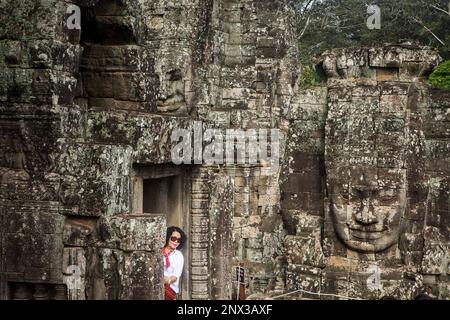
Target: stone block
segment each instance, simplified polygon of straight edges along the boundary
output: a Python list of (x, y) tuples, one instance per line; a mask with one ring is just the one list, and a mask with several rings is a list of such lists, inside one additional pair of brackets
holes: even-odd
[(445, 245), (436, 243), (435, 244), (427, 242), (425, 242), (423, 254), (422, 265), (422, 274), (447, 274), (448, 254), (448, 250)]
[(399, 76), (399, 72), (398, 68), (377, 68), (376, 71), (376, 80), (379, 82), (393, 81), (397, 81)]
[(320, 238), (320, 233), (315, 232), (314, 234), (309, 237), (293, 236), (286, 236), (284, 243), (286, 248), (287, 253), (288, 261), (293, 264), (299, 264), (317, 267), (322, 268), (326, 266), (327, 260), (322, 251), (321, 243)]
[[(308, 266), (290, 264), (286, 272), (286, 286), (287, 290), (292, 291), (302, 290), (317, 293), (321, 292), (321, 282), (320, 278), (321, 274), (321, 270), (319, 268), (315, 268)], [(302, 299), (319, 299), (319, 296), (315, 294), (310, 294), (306, 292), (299, 292), (293, 296), (298, 297)]]
[[(61, 154), (58, 165), (59, 172), (65, 176), (65, 199), (78, 201), (76, 204), (79, 208), (77, 214), (87, 216), (99, 216), (104, 213), (108, 214), (125, 212), (129, 207), (128, 191), (129, 187), (128, 178), (131, 152), (130, 148), (125, 146), (75, 144), (62, 146)], [(80, 179), (76, 183), (70, 180), (69, 176), (77, 177)]]
[(299, 193), (283, 191), (281, 202), (281, 207), (282, 205), (283, 210), (288, 210), (292, 209), (297, 210), (308, 210), (308, 203), (307, 196), (308, 198), (308, 193)]
[(77, 246), (81, 247), (94, 246), (98, 238), (97, 227), (98, 217), (79, 217), (67, 216), (64, 224), (63, 241), (64, 245), (69, 246)]
[(283, 186), (283, 189), (287, 192), (293, 193), (306, 192), (316, 192), (318, 193), (322, 192), (322, 179), (318, 172), (310, 172), (306, 173), (294, 173), (289, 175), (286, 185)]
[(165, 244), (166, 216), (159, 216), (149, 215), (150, 216), (141, 215), (137, 216), (129, 215), (100, 219), (99, 224), (99, 232), (103, 241), (113, 248), (116, 247), (124, 251), (129, 252), (137, 250), (151, 252), (155, 253), (160, 251), (161, 246)]
[(163, 265), (159, 255), (146, 252), (140, 251), (129, 254), (125, 254), (122, 263), (122, 269), (120, 273), (121, 277), (120, 281), (121, 285), (120, 299), (131, 300), (161, 300), (163, 296), (163, 287), (161, 279), (163, 278)]

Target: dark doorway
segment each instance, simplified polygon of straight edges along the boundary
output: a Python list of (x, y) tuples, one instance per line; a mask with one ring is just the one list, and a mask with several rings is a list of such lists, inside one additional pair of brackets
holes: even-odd
[(188, 236), (188, 245), (182, 249), (185, 262), (182, 278), (180, 284), (181, 299), (190, 299), (190, 247), (189, 243), (190, 235), (190, 197), (191, 193), (190, 168), (181, 166), (171, 165), (143, 165), (137, 164), (133, 166), (133, 172), (131, 180), (131, 194), (130, 201), (133, 215), (165, 215), (168, 226), (177, 226), (182, 228)]

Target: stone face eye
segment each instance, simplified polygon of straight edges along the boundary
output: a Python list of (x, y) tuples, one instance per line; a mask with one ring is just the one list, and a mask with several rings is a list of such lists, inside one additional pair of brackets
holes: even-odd
[(352, 192), (351, 193), (354, 198), (359, 199), (363, 197), (363, 191), (362, 191), (358, 189), (352, 189)]
[(167, 80), (172, 81), (177, 81), (182, 80), (182, 74), (181, 70), (177, 69), (173, 70), (172, 70), (168, 72), (167, 71), (166, 78)]
[(344, 200), (348, 201), (349, 199), (349, 194), (347, 190), (342, 190), (341, 193), (341, 198)]

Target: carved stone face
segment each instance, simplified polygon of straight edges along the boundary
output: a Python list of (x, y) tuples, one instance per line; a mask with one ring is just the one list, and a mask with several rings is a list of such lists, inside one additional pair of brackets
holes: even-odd
[(184, 87), (184, 83), (181, 70), (176, 69), (166, 72), (160, 79), (160, 91), (158, 97), (157, 103), (157, 107), (159, 112), (173, 112), (186, 109), (185, 92)]
[(400, 225), (401, 219), (404, 214), (406, 205), (406, 192), (404, 187), (404, 183), (396, 186), (380, 186), (379, 182), (374, 177), (360, 169), (348, 168), (348, 174), (356, 179), (351, 179), (347, 184), (336, 181), (329, 181), (330, 199), (330, 209), (332, 214), (335, 231), (340, 239), (351, 249), (361, 252), (378, 252), (386, 249), (398, 242), (400, 230)]
[(352, 102), (336, 102), (331, 104), (327, 118), (325, 138), (325, 163), (329, 196), (329, 208), (337, 237), (349, 248), (359, 252), (371, 253), (383, 251), (399, 241), (401, 222), (406, 210), (406, 180), (408, 147), (410, 143), (406, 128), (405, 107), (402, 101), (389, 102), (392, 97), (378, 97), (378, 86), (365, 88), (373, 97), (360, 98), (358, 92), (352, 92)]

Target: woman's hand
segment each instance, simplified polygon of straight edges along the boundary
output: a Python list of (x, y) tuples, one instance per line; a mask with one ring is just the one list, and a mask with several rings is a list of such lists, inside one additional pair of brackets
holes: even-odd
[(176, 282), (177, 278), (176, 276), (171, 276), (169, 277), (164, 277), (164, 282), (165, 284), (169, 284), (169, 285)]
[(176, 282), (177, 278), (176, 276), (172, 276), (168, 279), (170, 279), (170, 284), (171, 284)]

